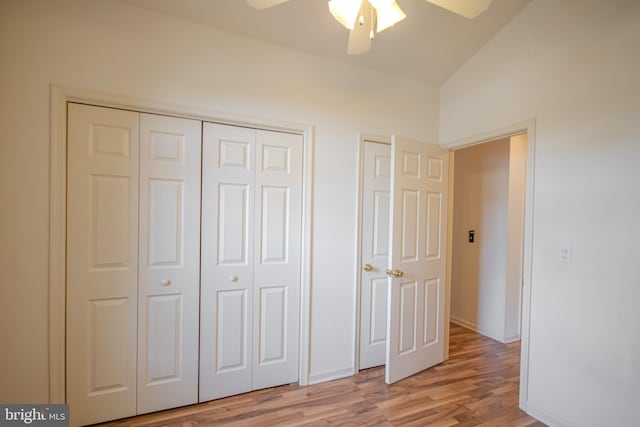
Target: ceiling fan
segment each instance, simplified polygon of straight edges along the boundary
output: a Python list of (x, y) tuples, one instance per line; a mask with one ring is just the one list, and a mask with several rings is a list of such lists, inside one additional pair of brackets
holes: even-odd
[[(378, 33), (394, 25), (404, 19), (406, 15), (395, 0), (328, 0), (329, 10), (336, 20), (350, 30), (347, 53), (353, 55), (357, 55), (368, 51), (375, 33)], [(486, 11), (492, 0), (425, 0), (428, 2), (470, 19), (474, 18)], [(290, 0), (246, 0), (249, 5), (257, 9), (267, 9)]]

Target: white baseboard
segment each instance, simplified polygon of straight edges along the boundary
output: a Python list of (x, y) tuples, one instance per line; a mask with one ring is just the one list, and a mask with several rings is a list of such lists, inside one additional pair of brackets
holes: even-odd
[(451, 314), (450, 319), (451, 322), (459, 325), (478, 333), (483, 335), (494, 340), (502, 343), (506, 343), (516, 341), (520, 338), (512, 341), (508, 341), (503, 335), (502, 337), (480, 327), (476, 324), (457, 317), (452, 315)]
[(457, 317), (453, 315), (450, 315), (450, 322), (454, 323), (476, 332), (479, 332), (477, 327), (478, 326), (473, 323), (467, 321), (463, 319)]
[(527, 402), (525, 412), (532, 417), (551, 427), (575, 427), (567, 421), (553, 415), (552, 415), (545, 411), (536, 408)]
[(310, 373), (309, 378), (308, 384), (310, 385), (320, 383), (351, 376), (356, 373), (352, 365), (351, 367), (317, 373)]
[(504, 343), (510, 343), (520, 341), (521, 339), (520, 334), (506, 337), (505, 336)]

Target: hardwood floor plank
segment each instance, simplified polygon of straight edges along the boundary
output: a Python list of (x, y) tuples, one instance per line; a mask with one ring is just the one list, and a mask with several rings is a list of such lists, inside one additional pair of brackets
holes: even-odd
[(304, 426), (313, 427), (336, 426), (418, 426), (453, 427), (478, 426), (539, 427), (544, 425), (518, 409), (520, 343), (502, 344), (452, 323), (450, 334), (450, 358), (441, 364), (390, 386), (384, 384), (384, 367), (370, 368), (351, 377), (306, 387), (287, 385), (253, 392), (209, 402), (107, 423), (103, 426), (167, 427), (240, 426)]

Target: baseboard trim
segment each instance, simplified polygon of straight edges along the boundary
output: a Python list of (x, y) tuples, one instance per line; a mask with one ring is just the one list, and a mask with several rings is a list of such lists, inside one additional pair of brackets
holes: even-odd
[(552, 415), (545, 411), (535, 407), (528, 403), (527, 404), (524, 410), (527, 414), (534, 418), (551, 427), (574, 427), (574, 425), (556, 416)]
[(477, 325), (457, 317), (453, 315), (450, 315), (450, 321), (453, 323), (457, 324), (473, 331), (478, 332), (478, 330)]
[(461, 326), (471, 330), (492, 339), (501, 343), (507, 343), (510, 341), (506, 341), (504, 337), (500, 337), (490, 332), (479, 327), (474, 323), (465, 320), (452, 315), (450, 317), (450, 321)]
[(520, 341), (521, 339), (520, 334), (506, 337), (505, 336), (504, 343), (510, 343)]
[(349, 367), (347, 368), (342, 368), (342, 369), (326, 371), (318, 373), (313, 373), (309, 375), (309, 385), (330, 381), (351, 376), (355, 374), (355, 371), (353, 367)]

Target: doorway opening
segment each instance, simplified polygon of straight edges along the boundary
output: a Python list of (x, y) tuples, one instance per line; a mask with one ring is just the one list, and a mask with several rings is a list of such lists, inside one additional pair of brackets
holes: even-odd
[[(511, 283), (519, 283), (509, 289), (509, 295), (504, 293), (504, 317), (506, 326), (499, 341), (512, 343), (520, 348), (520, 375), (519, 406), (526, 411), (528, 380), (529, 323), (530, 311), (532, 237), (533, 189), (535, 141), (535, 119), (517, 123), (476, 136), (444, 144), (440, 147), (449, 149), (449, 176), (448, 227), (446, 239), (447, 276), (445, 316), (447, 326), (445, 332), (445, 350), (447, 359), (449, 352), (449, 319), (461, 324), (462, 317), (452, 313), (451, 306), (453, 243), (453, 224), (455, 193), (455, 159), (460, 150), (500, 140), (508, 141), (509, 156), (511, 152), (511, 138), (521, 139), (521, 143), (512, 146), (520, 148), (518, 162), (511, 162), (512, 174), (518, 172), (522, 182), (517, 195), (520, 201), (519, 224), (510, 224), (506, 215), (506, 235), (519, 236), (520, 244), (513, 245), (517, 250), (505, 250), (505, 257), (509, 256), (512, 265), (518, 265), (508, 273)], [(377, 364), (364, 364), (362, 352), (365, 347), (366, 329), (377, 331), (366, 321), (374, 321), (382, 325), (382, 320), (370, 315), (367, 319), (363, 312), (366, 304), (373, 305), (373, 296), (363, 296), (362, 287), (363, 272), (368, 268), (365, 261), (362, 242), (365, 237), (363, 226), (364, 219), (367, 214), (364, 204), (363, 167), (366, 143), (390, 146), (390, 138), (362, 136), (359, 153), (359, 178), (357, 210), (359, 227), (357, 237), (355, 306), (356, 316), (354, 364), (354, 372), (378, 365), (385, 365), (385, 360), (379, 357)], [(474, 231), (474, 239), (486, 239), (484, 226), (475, 228), (467, 227), (465, 237), (468, 243), (470, 229)], [(387, 330), (375, 335), (375, 341), (380, 348), (386, 345)], [(515, 190), (510, 199), (514, 202), (516, 194)], [(513, 321), (507, 325), (507, 316)], [(507, 297), (510, 302), (507, 313)], [(380, 300), (379, 307), (385, 306)], [(507, 272), (503, 273), (506, 281)]]
[(451, 290), (450, 317), (451, 321), (502, 343), (520, 341), (524, 235), (524, 224), (527, 152), (527, 134), (523, 133), (456, 150), (454, 156), (453, 184), (454, 188), (451, 251)]

